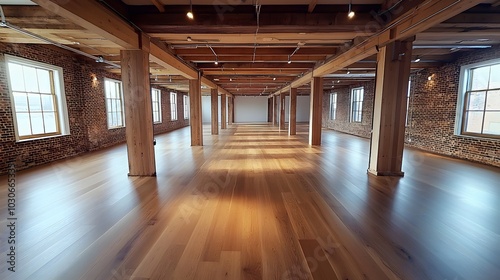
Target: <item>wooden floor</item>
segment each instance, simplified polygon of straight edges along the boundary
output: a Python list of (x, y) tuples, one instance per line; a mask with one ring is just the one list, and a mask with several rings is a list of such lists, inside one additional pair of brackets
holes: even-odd
[(367, 174), (369, 144), (367, 140), (330, 131), (323, 131), (323, 147), (308, 147), (306, 126), (299, 126), (299, 135), (292, 137), (266, 124), (260, 125), (234, 125), (217, 136), (209, 136), (209, 127), (205, 127), (205, 147), (189, 147), (189, 127), (157, 137), (156, 156), (158, 176), (154, 178), (127, 178), (126, 146), (122, 145), (71, 159), (17, 173), (17, 184), (16, 273), (7, 272), (6, 177), (0, 177), (1, 245), (0, 279), (236, 279), (498, 279), (500, 272), (500, 169), (427, 154), (413, 150), (405, 150), (404, 178), (378, 178)]

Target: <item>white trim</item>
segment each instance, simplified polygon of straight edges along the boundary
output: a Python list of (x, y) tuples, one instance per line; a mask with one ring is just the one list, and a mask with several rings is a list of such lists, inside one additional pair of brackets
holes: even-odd
[(162, 91), (159, 89), (155, 88), (151, 88), (151, 91), (152, 95), (157, 94), (158, 111), (159, 115), (159, 121), (154, 122), (154, 110), (153, 101), (151, 102), (152, 106), (153, 120), (153, 124), (160, 124), (163, 122), (162, 115), (162, 106), (161, 99)]
[(463, 114), (465, 106), (465, 95), (469, 86), (470, 74), (470, 70), (477, 68), (491, 66), (500, 64), (500, 59), (493, 59), (471, 64), (461, 66), (460, 71), (459, 81), (459, 85), (457, 99), (456, 114), (454, 132), (454, 136), (469, 137), (478, 138), (480, 139), (489, 138), (487, 134), (481, 135), (473, 135), (473, 136), (462, 133), (463, 121)]
[[(11, 102), (11, 107), (13, 115), (13, 121), (15, 128), (15, 132), (16, 142), (21, 142), (52, 137), (59, 136), (70, 135), (70, 130), (68, 113), (65, 93), (63, 69), (62, 67), (57, 66), (41, 62), (31, 60), (15, 56), (4, 54), (5, 60), (5, 66), (9, 90), (9, 95)], [(32, 67), (47, 69), (53, 72), (54, 83), (54, 87), (57, 103), (57, 111), (59, 119), (59, 123), (60, 135), (51, 135), (28, 139), (20, 139), (18, 132), (16, 112), (13, 96), (8, 63), (17, 63)]]
[[(125, 110), (123, 86), (122, 81), (104, 77), (104, 86), (103, 84), (104, 89), (103, 94), (104, 92), (104, 99), (106, 111), (106, 125), (108, 130), (124, 128), (126, 126), (125, 119)], [(109, 125), (108, 118), (108, 109), (107, 105), (106, 86), (106, 81), (117, 83), (120, 85), (120, 96), (122, 111), (122, 126), (114, 126), (110, 127)]]

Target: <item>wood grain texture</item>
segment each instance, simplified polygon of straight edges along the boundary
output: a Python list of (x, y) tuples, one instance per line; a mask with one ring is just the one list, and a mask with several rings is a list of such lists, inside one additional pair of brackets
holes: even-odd
[(322, 123), (322, 114), (323, 84), (323, 78), (318, 78), (316, 77), (311, 80), (310, 110), (309, 133), (309, 144), (315, 146), (321, 145)]
[[(204, 127), (205, 147), (190, 147), (190, 128), (185, 128), (156, 137), (157, 177), (127, 177), (126, 145), (122, 145), (18, 172), (16, 176), (17, 196), (17, 273), (8, 273), (6, 262), (0, 263), (0, 279), (291, 279), (496, 279), (500, 272), (499, 245), (500, 218), (500, 169), (405, 149), (404, 165), (405, 177), (378, 177), (367, 174), (369, 140), (324, 130), (322, 147), (308, 146), (307, 126), (299, 125), (297, 136), (291, 136), (270, 125), (234, 125), (215, 136), (210, 136), (210, 125)], [(7, 213), (7, 179), (0, 176), (0, 212)], [(0, 223), (1, 255), (6, 256), (7, 222), (4, 215)]]
[(155, 158), (153, 142), (153, 125), (151, 99), (149, 77), (149, 55), (146, 51), (140, 50), (121, 50), (121, 58), (123, 93), (125, 112), (125, 122), (129, 171), (129, 175), (134, 176), (154, 176), (156, 172), (155, 163)]
[(227, 127), (227, 104), (227, 95), (225, 94), (221, 94), (221, 129), (226, 129)]
[[(406, 41), (397, 41), (382, 48), (378, 54), (377, 79), (376, 84), (374, 108), (373, 113), (373, 129), (371, 143), (369, 172), (376, 175), (389, 176), (403, 176), (402, 164), (405, 136), (405, 127), (407, 112), (407, 104), (408, 86), (410, 74), (412, 47), (412, 40)], [(394, 58), (399, 56), (399, 60)]]
[(285, 99), (286, 95), (285, 93), (281, 93), (279, 98), (280, 102), (280, 119), (279, 124), (280, 130), (286, 130), (285, 115)]
[(219, 131), (218, 108), (218, 90), (216, 89), (211, 89), (211, 134), (214, 135), (218, 135)]
[(198, 79), (196, 80), (190, 80), (189, 83), (190, 119), (191, 135), (191, 146), (203, 146), (203, 136), (202, 113), (202, 108), (201, 87), (200, 80)]
[(296, 135), (297, 131), (297, 123), (296, 119), (297, 113), (297, 88), (291, 88), (290, 91), (289, 116), (289, 135), (292, 136), (292, 135)]

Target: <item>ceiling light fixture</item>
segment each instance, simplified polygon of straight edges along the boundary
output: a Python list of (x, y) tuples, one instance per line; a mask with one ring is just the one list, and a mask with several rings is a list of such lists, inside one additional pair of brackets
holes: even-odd
[(418, 55), (417, 58), (413, 61), (417, 63), (421, 61), (421, 59)]
[(291, 58), (292, 57), (288, 56), (288, 62), (286, 63), (291, 64)]
[(155, 75), (155, 81), (158, 81), (158, 77), (159, 76)]
[(349, 7), (348, 18), (352, 19), (355, 15), (355, 13), (352, 9), (352, 0), (350, 0), (349, 5)]
[(276, 77), (273, 77), (273, 81), (277, 80), (276, 79)]
[(228, 79), (230, 80), (230, 82), (234, 81), (231, 79), (233, 78)]
[(189, 19), (193, 20), (194, 18), (194, 16), (192, 10), (192, 1), (190, 0), (190, 10), (186, 13), (188, 14), (186, 14)]

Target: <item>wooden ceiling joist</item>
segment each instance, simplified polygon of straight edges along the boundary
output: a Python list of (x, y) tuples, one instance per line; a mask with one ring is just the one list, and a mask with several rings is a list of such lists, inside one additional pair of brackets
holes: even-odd
[[(313, 77), (321, 77), (347, 67), (352, 64), (373, 55), (377, 53), (377, 49), (397, 40), (402, 40), (407, 39), (468, 9), (481, 3), (481, 0), (443, 0), (439, 1), (427, 0), (396, 19), (391, 23), (382, 31), (370, 37), (364, 41), (347, 50), (341, 54), (329, 60), (322, 65), (317, 67), (310, 72), (292, 82), (292, 87), (298, 87), (307, 82)], [(280, 94), (283, 90), (279, 90), (274, 94)], [(289, 89), (290, 85), (282, 89), (284, 90)]]

